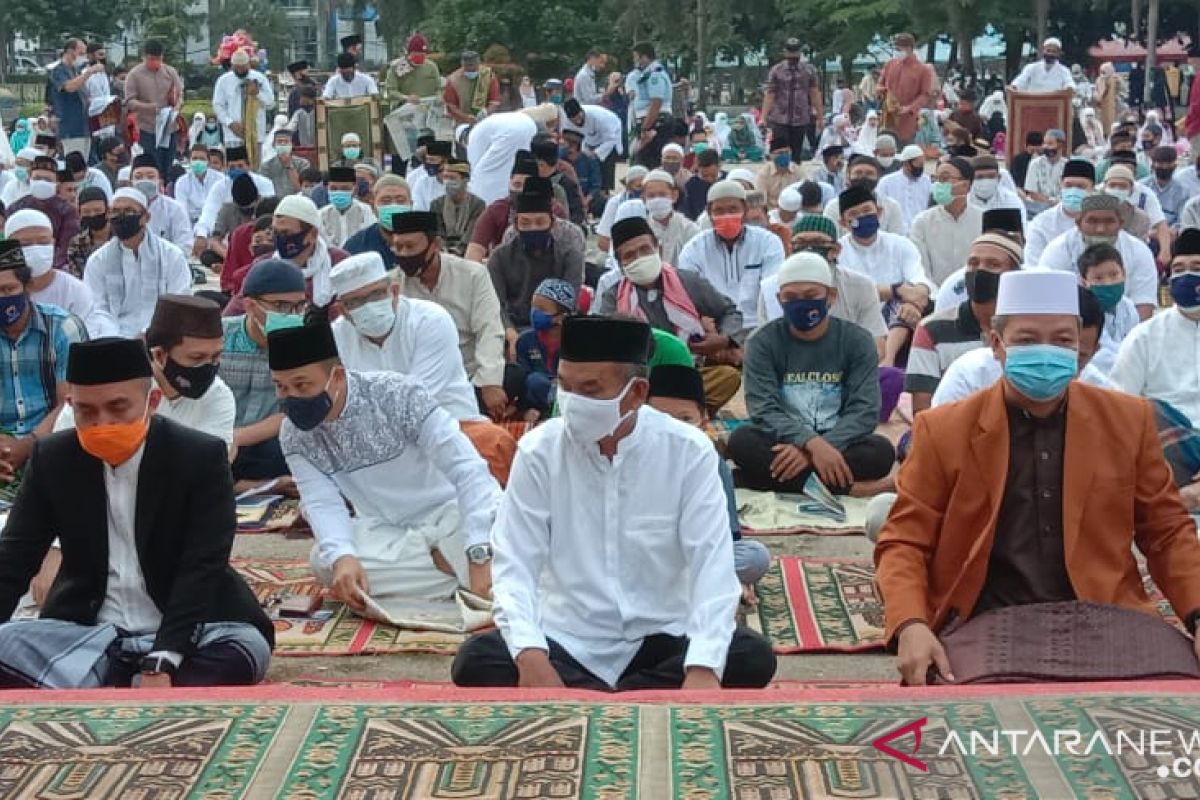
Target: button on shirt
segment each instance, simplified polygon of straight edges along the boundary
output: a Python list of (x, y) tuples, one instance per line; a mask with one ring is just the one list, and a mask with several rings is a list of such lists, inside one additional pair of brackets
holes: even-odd
[(647, 636), (663, 633), (690, 638), (683, 666), (709, 668), (723, 675), (740, 591), (734, 571), (730, 519), (718, 471), (718, 455), (704, 433), (642, 405), (633, 432), (619, 443), (617, 455), (610, 461), (595, 446), (578, 444), (565, 433), (561, 419), (551, 419), (523, 437), (492, 533), (495, 620), (513, 657), (526, 649), (548, 649), (548, 639), (555, 641), (598, 678), (614, 686)]
[(1067, 573), (1064, 554), (1062, 496), (1066, 414), (1065, 406), (1046, 419), (1038, 419), (1024, 411), (1008, 406), (1009, 449), (1007, 478), (999, 512), (984, 586), (972, 612), (973, 617), (987, 610), (1017, 605), (1074, 600), (1076, 596)]
[(131, 458), (115, 467), (104, 464), (103, 468), (107, 507), (108, 547), (108, 575), (104, 602), (97, 614), (97, 622), (110, 623), (121, 629), (134, 633), (151, 633), (157, 631), (164, 617), (149, 595), (136, 549), (135, 522), (138, 476), (144, 452), (144, 443)]

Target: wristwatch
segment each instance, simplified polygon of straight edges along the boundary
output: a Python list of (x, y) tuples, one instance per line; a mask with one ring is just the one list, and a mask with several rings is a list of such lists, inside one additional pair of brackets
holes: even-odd
[(470, 564), (480, 566), (489, 563), (492, 559), (492, 548), (486, 544), (479, 544), (467, 548), (466, 553), (468, 560)]
[(176, 666), (166, 655), (147, 655), (141, 659), (139, 666), (139, 672), (143, 674), (166, 674), (172, 676), (176, 673)]

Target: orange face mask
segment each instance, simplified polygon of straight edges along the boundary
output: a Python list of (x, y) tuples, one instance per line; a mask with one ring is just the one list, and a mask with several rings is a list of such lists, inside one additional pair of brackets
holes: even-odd
[(84, 451), (114, 467), (127, 461), (138, 450), (148, 435), (148, 405), (147, 412), (139, 419), (134, 422), (99, 425), (86, 428), (77, 428), (77, 436)]

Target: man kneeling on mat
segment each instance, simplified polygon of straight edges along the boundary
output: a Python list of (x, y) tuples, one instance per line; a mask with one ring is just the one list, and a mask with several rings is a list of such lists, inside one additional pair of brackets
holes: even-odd
[(264, 678), (274, 640), (272, 626), (251, 591), (228, 564), (236, 527), (235, 501), (226, 445), (218, 438), (187, 428), (153, 413), (161, 399), (143, 341), (111, 338), (71, 345), (66, 376), (77, 429), (58, 432), (36, 443), (0, 541), (0, 619), (9, 619), (56, 535), (61, 546), (62, 564), (44, 602), (40, 619), (0, 623), (0, 688), (93, 688), (103, 686), (203, 686), (253, 684)]
[(1194, 635), (1200, 614), (1200, 542), (1163, 455), (1152, 406), (1145, 400), (1077, 382), (1080, 329), (1078, 277), (1070, 272), (1031, 270), (1002, 273), (990, 339), (1004, 377), (990, 388), (916, 416), (912, 450), (897, 478), (898, 495), (875, 550), (876, 577), (885, 609), (886, 641), (898, 651), (898, 668), (906, 685), (945, 681), (1137, 679), (1163, 677), (1200, 677), (1195, 644), (1161, 619), (1147, 594), (1132, 547), (1144, 554), (1150, 575)]
[(453, 681), (460, 686), (574, 687), (608, 691), (659, 688), (763, 687), (775, 675), (775, 657), (763, 636), (734, 625), (740, 590), (735, 571), (729, 516), (712, 443), (701, 431), (646, 406), (646, 366), (651, 330), (644, 322), (594, 316), (566, 318), (562, 328), (557, 401), (563, 416), (547, 421), (523, 437), (492, 533), (495, 631), (475, 636), (460, 649), (452, 668)]

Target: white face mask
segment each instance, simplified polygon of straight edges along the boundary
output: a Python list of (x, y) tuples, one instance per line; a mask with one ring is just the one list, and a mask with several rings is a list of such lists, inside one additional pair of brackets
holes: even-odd
[(30, 180), (30, 193), (35, 199), (45, 200), (54, 197), (56, 193), (56, 183), (40, 179)]
[(391, 297), (368, 303), (348, 312), (351, 321), (356, 330), (365, 336), (377, 338), (387, 335), (392, 329), (396, 320), (396, 314)]
[(559, 388), (557, 394), (557, 400), (567, 435), (578, 443), (586, 445), (594, 445), (614, 432), (634, 411), (622, 416), (620, 412), (620, 404), (633, 384), (631, 379), (617, 397), (609, 399), (599, 399), (569, 392)]
[(26, 265), (31, 271), (32, 276), (36, 278), (46, 274), (52, 267), (54, 255), (54, 245), (31, 245), (22, 247), (22, 251)]
[(998, 179), (992, 178), (981, 178), (974, 181), (974, 194), (981, 199), (988, 200), (994, 196), (997, 190), (998, 184)]
[(134, 182), (133, 187), (143, 193), (148, 200), (152, 200), (158, 195), (158, 185), (156, 180), (141, 179)]
[(890, 156), (884, 157), (880, 156), (877, 159), (881, 166), (886, 169), (891, 167), (895, 160), (895, 156)]
[(673, 204), (670, 198), (666, 197), (655, 197), (644, 201), (648, 212), (653, 219), (662, 220), (670, 216), (673, 210)]
[(661, 273), (662, 265), (661, 257), (657, 252), (636, 259), (622, 268), (624, 275), (633, 283), (642, 286), (648, 286), (657, 281)]

